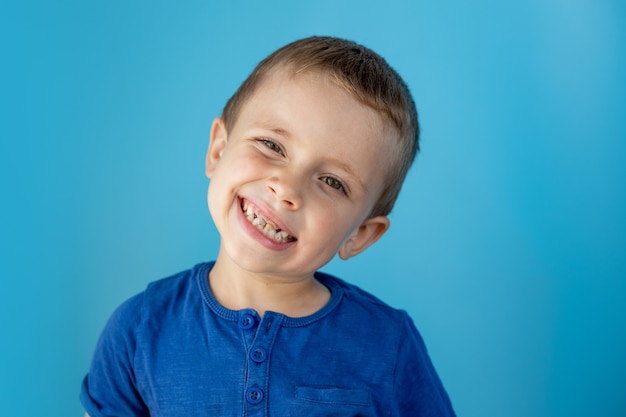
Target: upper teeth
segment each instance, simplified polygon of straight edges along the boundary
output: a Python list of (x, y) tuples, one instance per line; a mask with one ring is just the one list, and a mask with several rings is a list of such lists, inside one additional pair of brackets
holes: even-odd
[(295, 240), (294, 238), (284, 231), (275, 227), (274, 225), (270, 223), (265, 219), (261, 217), (256, 214), (251, 206), (244, 202), (242, 208), (248, 220), (261, 231), (266, 235), (276, 241), (286, 243)]

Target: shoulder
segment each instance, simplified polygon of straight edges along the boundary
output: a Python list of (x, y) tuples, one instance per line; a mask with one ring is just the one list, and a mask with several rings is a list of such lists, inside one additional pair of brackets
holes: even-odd
[(384, 319), (395, 321), (402, 321), (409, 317), (404, 310), (394, 308), (376, 296), (355, 285), (335, 276), (325, 273), (317, 272), (316, 277), (333, 292), (338, 290), (341, 294), (343, 299), (343, 304), (347, 307), (354, 309), (369, 317), (374, 316)]
[(412, 333), (420, 340), (422, 339), (406, 311), (392, 307), (381, 299), (357, 286), (337, 277), (324, 273), (319, 273), (315, 276), (333, 292), (340, 293), (341, 299), (334, 311), (334, 316), (341, 317), (346, 324), (355, 330), (361, 328), (368, 335), (376, 335), (383, 338), (390, 344), (399, 344), (407, 332)]
[(181, 300), (189, 297), (198, 294), (199, 290), (198, 285), (200, 279), (207, 276), (211, 266), (212, 265), (203, 263), (197, 265), (192, 268), (158, 280), (150, 283), (142, 294), (144, 301), (148, 306), (153, 305), (162, 308), (172, 304), (175, 304)]
[(333, 291), (341, 292), (341, 299), (334, 315), (340, 317), (343, 325), (350, 327), (352, 333), (362, 332), (380, 342), (384, 340), (387, 348), (394, 350), (394, 356), (399, 364), (404, 361), (423, 362), (429, 367), (429, 357), (426, 345), (420, 333), (413, 320), (405, 310), (394, 308), (374, 295), (349, 282), (325, 273), (318, 273), (318, 278)]
[(121, 304), (112, 314), (107, 325), (107, 329), (115, 329), (116, 331), (137, 329), (145, 325), (147, 321), (161, 320), (168, 316), (176, 315), (176, 310), (189, 308), (189, 303), (200, 302), (201, 297), (198, 282), (202, 275), (210, 270), (210, 264), (199, 264), (192, 268), (152, 282), (141, 292), (131, 297)]
[(201, 263), (190, 269), (182, 271), (173, 275), (151, 282), (139, 296), (142, 298), (143, 308), (149, 308), (168, 309), (192, 298), (200, 298), (200, 286), (201, 281), (206, 279), (213, 263)]

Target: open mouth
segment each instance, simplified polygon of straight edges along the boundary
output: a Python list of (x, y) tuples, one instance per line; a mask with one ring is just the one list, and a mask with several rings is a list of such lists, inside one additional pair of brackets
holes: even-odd
[(282, 230), (264, 218), (255, 213), (253, 207), (247, 203), (246, 199), (242, 199), (241, 204), (241, 208), (247, 220), (267, 237), (279, 243), (287, 243), (295, 241), (295, 237)]

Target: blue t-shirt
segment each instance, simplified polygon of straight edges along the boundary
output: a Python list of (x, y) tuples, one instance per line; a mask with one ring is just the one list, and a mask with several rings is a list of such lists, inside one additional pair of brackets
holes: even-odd
[(267, 311), (261, 319), (254, 310), (246, 309), (238, 311), (226, 309), (216, 301), (208, 285), (208, 276), (213, 264), (207, 263), (149, 285), (146, 290), (125, 302), (113, 314), (99, 339), (90, 370), (83, 382), (80, 399), (90, 417), (112, 416), (193, 417), (204, 416), (343, 416), (454, 416), (449, 399), (434, 369), (420, 335), (406, 313), (392, 308), (371, 295), (341, 280), (321, 273), (315, 277), (331, 290), (331, 298), (327, 305), (313, 315), (295, 318)]

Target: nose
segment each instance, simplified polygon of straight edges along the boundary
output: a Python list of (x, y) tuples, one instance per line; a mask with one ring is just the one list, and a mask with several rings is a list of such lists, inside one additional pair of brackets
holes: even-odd
[(289, 209), (294, 210), (299, 209), (302, 204), (302, 189), (297, 178), (292, 174), (288, 173), (284, 173), (280, 176), (273, 176), (267, 179), (267, 190), (280, 201), (280, 204)]

